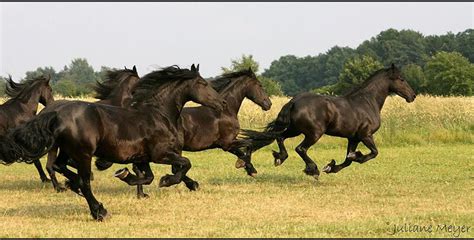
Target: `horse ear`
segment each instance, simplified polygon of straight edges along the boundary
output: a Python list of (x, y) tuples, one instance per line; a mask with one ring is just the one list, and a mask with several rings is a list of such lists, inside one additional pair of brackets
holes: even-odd
[(138, 74), (137, 71), (135, 64), (132, 69), (134, 73), (135, 72), (137, 74)]
[(123, 69), (128, 70), (126, 66), (123, 67), (125, 68)]
[(192, 64), (191, 69), (191, 71), (195, 71), (196, 73), (196, 68), (194, 64)]
[(199, 72), (199, 69), (200, 65), (198, 64), (196, 68), (196, 71)]
[(49, 72), (46, 78), (46, 81), (48, 84), (51, 79), (51, 75)]
[(396, 69), (395, 64), (393, 62), (391, 65), (391, 69), (394, 70)]

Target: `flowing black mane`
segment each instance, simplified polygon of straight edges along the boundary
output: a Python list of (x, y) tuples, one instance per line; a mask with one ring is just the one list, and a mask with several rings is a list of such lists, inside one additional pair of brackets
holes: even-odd
[(129, 74), (133, 76), (139, 77), (137, 73), (134, 70), (130, 69), (123, 69), (119, 70), (111, 70), (107, 71), (106, 76), (106, 80), (102, 83), (98, 81), (96, 82), (96, 86), (94, 86), (94, 90), (96, 91), (96, 95), (95, 98), (103, 100), (108, 98), (109, 96), (112, 92), (120, 83), (122, 79), (119, 76), (123, 74)]
[(219, 76), (210, 82), (211, 86), (218, 92), (221, 92), (225, 87), (229, 85), (232, 80), (239, 77), (244, 76), (254, 77), (256, 75), (250, 70), (241, 70), (243, 71), (238, 71), (225, 74)]
[(35, 78), (26, 80), (20, 83), (15, 83), (12, 79), (10, 75), (6, 82), (5, 91), (5, 92), (10, 98), (15, 99), (22, 99), (30, 96), (26, 93), (30, 92), (28, 90), (36, 85), (36, 83), (49, 81), (49, 79), (44, 76), (40, 76)]
[(171, 83), (192, 79), (193, 79), (199, 76), (199, 73), (196, 71), (192, 71), (188, 69), (182, 69), (175, 65), (163, 68), (160, 70), (154, 71), (142, 77), (139, 82), (136, 86), (133, 95), (134, 102), (138, 103), (146, 100), (152, 98), (155, 93), (164, 87), (169, 85)]
[[(364, 82), (359, 85), (355, 86), (351, 88), (345, 93), (344, 92), (343, 96), (351, 96), (358, 93), (363, 89), (373, 82), (376, 78), (375, 77), (380, 74), (385, 73), (391, 73), (389, 72), (393, 69), (389, 68), (383, 68), (376, 71), (367, 78)], [(397, 68), (395, 68), (395, 74), (400, 74), (400, 70)]]

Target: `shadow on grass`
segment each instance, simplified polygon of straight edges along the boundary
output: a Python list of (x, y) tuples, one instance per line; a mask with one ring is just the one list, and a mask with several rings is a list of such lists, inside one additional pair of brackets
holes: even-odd
[(300, 173), (300, 175), (290, 175), (282, 173), (267, 173), (263, 174), (258, 174), (255, 178), (249, 177), (216, 177), (208, 179), (207, 182), (214, 185), (240, 185), (263, 184), (269, 184), (273, 185), (286, 186), (291, 185), (298, 186), (311, 184), (326, 185), (333, 185), (334, 183), (332, 182), (317, 180), (310, 176), (305, 175), (304, 173)]
[(39, 204), (31, 202), (32, 205), (18, 207), (14, 208), (0, 209), (3, 216), (16, 217), (28, 217), (46, 219), (53, 219), (62, 218), (66, 216), (71, 216), (79, 214), (77, 213), (82, 213), (88, 209), (83, 206), (76, 203), (70, 203), (60, 204), (56, 203), (46, 204)]

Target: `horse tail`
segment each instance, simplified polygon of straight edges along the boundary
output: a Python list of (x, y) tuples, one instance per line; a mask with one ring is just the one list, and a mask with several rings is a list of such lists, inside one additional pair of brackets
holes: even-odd
[(5, 135), (0, 137), (0, 163), (7, 165), (17, 162), (22, 162), (31, 163), (44, 155), (53, 147), (55, 140), (55, 136), (54, 131), (58, 121), (57, 113), (53, 112), (42, 114), (23, 125), (11, 130)]
[(247, 147), (253, 152), (261, 148), (270, 144), (277, 138), (289, 127), (291, 119), (290, 117), (291, 111), (293, 108), (295, 102), (291, 101), (285, 104), (279, 113), (276, 119), (268, 124), (265, 128), (263, 132), (254, 131), (245, 129), (241, 130), (242, 139), (246, 142)]
[(106, 160), (105, 159), (97, 158), (95, 162), (95, 164), (96, 168), (100, 171), (103, 171), (109, 168), (113, 165), (113, 163)]

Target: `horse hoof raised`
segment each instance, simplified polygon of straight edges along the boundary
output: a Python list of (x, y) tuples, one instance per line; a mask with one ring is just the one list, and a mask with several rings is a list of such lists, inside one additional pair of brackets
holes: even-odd
[(238, 159), (235, 164), (235, 166), (238, 170), (240, 168), (244, 168), (246, 164), (245, 161), (241, 160), (243, 159)]
[(129, 174), (130, 173), (128, 169), (129, 168), (122, 168), (124, 169), (120, 169), (115, 172), (114, 176), (120, 179), (122, 179), (126, 178)]
[(334, 171), (333, 171), (336, 164), (335, 160), (333, 159), (328, 165), (324, 167), (322, 171), (328, 174), (330, 173), (334, 173)]

